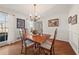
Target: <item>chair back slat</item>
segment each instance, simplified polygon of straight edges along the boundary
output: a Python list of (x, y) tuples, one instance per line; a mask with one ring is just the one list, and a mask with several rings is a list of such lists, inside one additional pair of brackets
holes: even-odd
[(21, 33), (22, 31), (21, 36), (21, 40), (25, 40), (26, 36), (27, 38), (26, 33), (27, 35), (26, 29), (21, 29)]
[(25, 44), (25, 40), (24, 33), (27, 31), (25, 29), (21, 29), (21, 31), (19, 31), (20, 36), (22, 44)]
[(56, 38), (57, 34), (57, 27), (54, 33), (54, 37), (52, 41), (51, 49), (52, 49), (55, 43)]
[(26, 46), (28, 44), (25, 43), (26, 39), (25, 37), (26, 29), (24, 27), (23, 30), (22, 28), (20, 32), (21, 34), (21, 38), (22, 46)]

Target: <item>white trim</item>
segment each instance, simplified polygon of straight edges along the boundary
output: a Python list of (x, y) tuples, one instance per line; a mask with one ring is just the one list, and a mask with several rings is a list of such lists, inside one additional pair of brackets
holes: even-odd
[(19, 39), (18, 39), (11, 41), (7, 42), (7, 44), (11, 44), (16, 42), (21, 40)]
[(0, 46), (4, 46), (5, 45), (14, 43), (20, 41), (20, 39), (16, 39), (18, 40), (10, 41), (11, 42), (6, 41), (0, 42)]
[(0, 46), (3, 46), (7, 44), (7, 41), (2, 41), (4, 42), (0, 42)]

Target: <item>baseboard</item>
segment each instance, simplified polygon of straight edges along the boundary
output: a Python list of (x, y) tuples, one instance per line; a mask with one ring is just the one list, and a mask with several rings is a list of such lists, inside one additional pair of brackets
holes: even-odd
[(12, 45), (16, 43), (21, 42), (21, 40), (17, 40), (17, 41), (7, 44), (1, 45), (0, 48), (7, 46)]
[(8, 42), (8, 44), (12, 44), (16, 42), (17, 42), (22, 40), (18, 39), (13, 41)]
[(18, 40), (18, 41), (8, 44), (9, 45), (13, 45), (19, 42), (21, 42), (21, 40)]
[(5, 41), (7, 42), (0, 43), (0, 47), (2, 47), (13, 44), (22, 40), (19, 40), (21, 39), (9, 42)]
[(57, 39), (55, 40), (57, 40), (65, 42), (69, 42), (67, 40)]
[(7, 43), (7, 41), (2, 41), (4, 42), (0, 42), (0, 47), (6, 45)]

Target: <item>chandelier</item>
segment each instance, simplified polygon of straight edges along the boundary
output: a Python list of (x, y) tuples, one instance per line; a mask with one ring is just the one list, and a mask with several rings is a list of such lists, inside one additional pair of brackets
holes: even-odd
[(37, 15), (37, 10), (36, 9), (37, 5), (35, 4), (33, 4), (33, 10), (34, 8), (33, 13), (34, 14), (30, 15), (30, 19), (35, 22), (40, 19), (40, 16)]

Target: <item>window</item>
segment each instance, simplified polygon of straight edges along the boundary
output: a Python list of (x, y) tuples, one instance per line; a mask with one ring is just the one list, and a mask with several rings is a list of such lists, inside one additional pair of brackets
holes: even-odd
[(6, 17), (8, 15), (5, 13), (0, 12), (0, 33), (3, 32), (7, 32), (8, 31), (8, 27), (7, 24), (8, 26), (8, 21)]
[(7, 14), (2, 12), (0, 12), (0, 42), (7, 40), (8, 32), (8, 23)]

